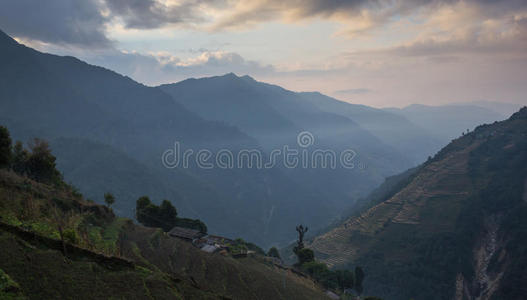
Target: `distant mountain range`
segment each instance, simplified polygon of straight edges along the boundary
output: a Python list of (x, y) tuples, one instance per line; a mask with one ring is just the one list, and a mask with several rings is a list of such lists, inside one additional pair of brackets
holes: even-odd
[(401, 109), (395, 108), (387, 108), (385, 110), (402, 116), (429, 132), (443, 141), (455, 138), (462, 134), (462, 131), (473, 130), (475, 126), (491, 122), (504, 120), (508, 116), (489, 109), (475, 105), (458, 104), (441, 106), (430, 106), (418, 104), (414, 104)]
[(527, 245), (525, 241), (527, 233), (527, 106), (504, 121), (480, 126), (469, 133), (455, 139), (436, 155), (417, 168), (390, 178), (367, 198), (358, 203), (352, 216), (331, 230), (314, 238), (308, 246), (315, 250), (317, 257), (333, 266), (346, 267), (361, 266), (370, 273), (365, 283), (365, 291), (389, 299), (524, 299), (526, 292)]
[(412, 164), (403, 154), (360, 126), (350, 118), (321, 110), (305, 99), (303, 95), (289, 91), (277, 86), (258, 82), (248, 76), (239, 77), (231, 73), (223, 76), (199, 79), (190, 79), (175, 84), (165, 85), (160, 87), (188, 109), (205, 119), (212, 121), (220, 121), (238, 128), (243, 132), (255, 138), (266, 151), (280, 149), (285, 145), (298, 148), (297, 136), (300, 132), (307, 131), (314, 135), (314, 149), (330, 149), (338, 152), (348, 149), (354, 149), (357, 154), (356, 161), (366, 165), (365, 170), (350, 170), (341, 168), (308, 170), (300, 168), (284, 168), (280, 170), (302, 187), (306, 185), (320, 196), (319, 201), (329, 202), (339, 209), (348, 206), (356, 196), (364, 195), (371, 187), (372, 183), (378, 184), (386, 176), (406, 168)]
[[(145, 194), (150, 195), (156, 203), (166, 198), (174, 202), (181, 215), (204, 220), (212, 231), (234, 237), (239, 236), (264, 246), (288, 243), (294, 236), (294, 225), (307, 222), (313, 228), (323, 228), (361, 197), (365, 196), (386, 177), (416, 165), (439, 149), (446, 137), (396, 112), (349, 104), (317, 93), (295, 93), (276, 86), (258, 82), (248, 76), (239, 77), (233, 74), (201, 79), (192, 79), (158, 87), (148, 87), (107, 69), (87, 64), (73, 57), (64, 57), (42, 53), (22, 45), (0, 31), (0, 123), (8, 127), (15, 139), (26, 141), (35, 136), (49, 139), (58, 158), (58, 166), (67, 181), (71, 181), (88, 197), (101, 203), (103, 192), (113, 192), (117, 198), (115, 210), (120, 214), (132, 217), (136, 199)], [(271, 169), (238, 168), (230, 169), (202, 169), (193, 164), (188, 168), (167, 169), (161, 163), (161, 154), (168, 149), (173, 149), (176, 141), (187, 149), (209, 149), (213, 154), (225, 149), (234, 152), (244, 149), (258, 149), (266, 159), (273, 149), (288, 145), (297, 147), (297, 135), (304, 131), (311, 132), (315, 143), (309, 150), (327, 149), (337, 152), (352, 148), (357, 154), (354, 160), (357, 168), (311, 169), (278, 167)], [(453, 125), (449, 130), (461, 133), (469, 124), (462, 122), (459, 128)], [(472, 121), (479, 122), (495, 116), (486, 115)]]

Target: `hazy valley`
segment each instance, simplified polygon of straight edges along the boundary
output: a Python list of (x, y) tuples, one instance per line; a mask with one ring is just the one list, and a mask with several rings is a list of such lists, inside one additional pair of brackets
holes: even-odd
[[(421, 39), (416, 45), (348, 53), (333, 40), (296, 53), (293, 46), (259, 54), (263, 57), (289, 57), (290, 61), (268, 65), (222, 50), (174, 48), (174, 43), (194, 39), (216, 45), (215, 38), (249, 39), (244, 31), (232, 33), (229, 21), (199, 30), (202, 21), (217, 18), (227, 6), (234, 11), (244, 8), (235, 20), (260, 14), (264, 16), (241, 26), (262, 35), (270, 34), (250, 27), (290, 5), (271, 1), (260, 6), (226, 3), (144, 2), (102, 0), (77, 3), (65, 20), (75, 20), (80, 10), (98, 7), (75, 24), (34, 33), (42, 38), (22, 34), (21, 23), (0, 12), (0, 24), (9, 34), (0, 31), (0, 270), (0, 299), (286, 299), (405, 300), (409, 299), (510, 300), (527, 298), (527, 106), (517, 96), (523, 85), (521, 63), (510, 68), (520, 76), (510, 79), (494, 102), (481, 100), (470, 93), (477, 85), (485, 96), (499, 80), (486, 77), (495, 66), (488, 61), (477, 65), (483, 67), (425, 77), (418, 68), (432, 64), (440, 73), (456, 64), (474, 63), (500, 47), (483, 43), (508, 37), (524, 31), (526, 17), (508, 15), (507, 22), (483, 21), (485, 31), (514, 23), (513, 30), (482, 34), (472, 60), (462, 56), (460, 41), (441, 47), (448, 57), (434, 52), (422, 60), (414, 57), (429, 50)], [(297, 26), (320, 39), (331, 25), (312, 28), (312, 18), (329, 18), (337, 23), (350, 16), (316, 1), (284, 14), (269, 39), (290, 37), (292, 46), (300, 42), (281, 26)], [(413, 10), (399, 3), (392, 7), (352, 4), (363, 10), (350, 18), (368, 28), (352, 30), (359, 35), (375, 23), (409, 19), (403, 12)], [(324, 48), (330, 57), (344, 57), (350, 61), (341, 68), (321, 61), (310, 53), (301, 64), (294, 57)], [(512, 49), (505, 60), (511, 65), (525, 48), (523, 44)], [(256, 54), (266, 46), (259, 40), (240, 48)], [(99, 16), (102, 27), (85, 36), (91, 25), (88, 16)], [(493, 4), (461, 3), (475, 6), (471, 19)], [(158, 44), (186, 54), (179, 59), (167, 51), (155, 51)], [(72, 8), (61, 2), (48, 14), (58, 14)], [(74, 27), (73, 41), (54, 40)], [(436, 23), (457, 14), (455, 8), (433, 19)], [(464, 28), (454, 36), (463, 37), (478, 30)], [(470, 84), (453, 84), (450, 79), (463, 76)], [(390, 37), (379, 38), (390, 45), (398, 39)], [(441, 10), (455, 4), (447, 3), (429, 10)], [(206, 8), (211, 12), (199, 17), (194, 14)], [(296, 25), (296, 19), (308, 18), (305, 25)], [(439, 44), (445, 37), (429, 39)], [(217, 49), (232, 47), (227, 41)], [(87, 43), (99, 34), (101, 40)], [(27, 4), (10, 4), (17, 9)], [(514, 44), (506, 39), (502, 47)], [(101, 61), (100, 66), (86, 62)]]

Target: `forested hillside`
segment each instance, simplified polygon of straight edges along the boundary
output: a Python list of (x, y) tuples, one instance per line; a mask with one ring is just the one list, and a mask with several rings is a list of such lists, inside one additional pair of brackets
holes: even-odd
[(416, 170), (403, 176), (372, 195), (362, 206), (362, 212), (350, 218), (334, 229), (314, 239), (308, 246), (314, 249), (316, 254), (332, 266), (360, 265), (370, 272), (365, 282), (365, 290), (390, 299), (466, 299), (521, 299), (525, 294), (524, 283), (526, 279), (522, 270), (527, 266), (525, 237), (527, 230), (526, 214), (527, 158), (527, 108), (524, 107), (507, 120), (477, 127), (474, 131), (457, 138)]

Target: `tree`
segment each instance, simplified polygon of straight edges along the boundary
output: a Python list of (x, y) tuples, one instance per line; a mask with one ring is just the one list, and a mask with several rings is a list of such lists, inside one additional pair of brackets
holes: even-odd
[(162, 219), (165, 220), (169, 221), (174, 220), (177, 218), (177, 211), (170, 201), (166, 200), (163, 200), (160, 206), (159, 212)]
[(305, 263), (314, 261), (314, 253), (311, 249), (305, 248), (300, 249), (302, 250), (297, 251), (298, 263), (300, 266), (304, 264)]
[(56, 183), (61, 180), (61, 176), (56, 167), (55, 160), (56, 162), (56, 157), (52, 155), (49, 145), (46, 141), (36, 138), (35, 138), (30, 145), (31, 153), (27, 161), (27, 170), (29, 177), (37, 181), (48, 183)]
[(157, 227), (162, 229), (167, 232), (176, 226), (199, 230), (200, 232), (207, 233), (207, 226), (201, 221), (197, 219), (178, 218), (176, 208), (167, 200), (163, 200), (160, 206), (154, 205), (146, 195), (138, 199), (136, 203), (136, 217), (139, 222), (145, 226), (150, 227)]
[(148, 196), (142, 196), (137, 200), (136, 205), (136, 218), (139, 222), (145, 226), (150, 227), (160, 227), (165, 228), (159, 225), (163, 222), (159, 218), (159, 207), (155, 206), (150, 200)]
[(297, 230), (299, 238), (298, 236), (297, 246), (294, 247), (293, 252), (298, 255), (298, 252), (304, 248), (303, 239), (305, 234), (308, 230), (308, 229), (307, 225), (305, 228), (303, 225), (300, 225), (296, 227), (296, 232)]
[(139, 219), (139, 210), (145, 209), (147, 206), (151, 204), (151, 202), (148, 196), (141, 196), (136, 202), (136, 218)]
[(111, 207), (115, 202), (115, 198), (113, 194), (109, 193), (105, 193), (104, 196), (104, 200), (108, 208), (112, 208)]
[(13, 148), (13, 152), (11, 166), (12, 170), (17, 173), (21, 175), (25, 175), (27, 172), (27, 164), (29, 157), (29, 152), (25, 149), (24, 148), (22, 142), (18, 141), (16, 141), (15, 145)]
[(3, 126), (0, 126), (0, 168), (8, 168), (11, 162), (11, 145), (12, 141), (9, 132), (7, 128)]
[(281, 259), (278, 249), (276, 247), (272, 247), (268, 250), (267, 255), (267, 256), (271, 257), (275, 257), (276, 258)]

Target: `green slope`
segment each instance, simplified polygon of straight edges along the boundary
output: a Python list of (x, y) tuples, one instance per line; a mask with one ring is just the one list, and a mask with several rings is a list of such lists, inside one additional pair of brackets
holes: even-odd
[[(259, 256), (237, 259), (227, 256), (202, 252), (187, 242), (169, 237), (159, 229), (135, 225), (131, 220), (117, 217), (108, 208), (86, 201), (70, 187), (66, 185), (51, 186), (38, 183), (5, 170), (0, 170), (0, 253), (0, 297), (39, 299), (265, 299), (325, 299), (324, 293), (312, 280), (278, 268)], [(60, 239), (60, 227), (63, 233), (65, 244)]]
[[(365, 284), (366, 292), (392, 299), (456, 299), (480, 297), (484, 299), (520, 299), (525, 293), (526, 276), (519, 270), (527, 268), (525, 235), (527, 224), (527, 201), (525, 187), (527, 183), (527, 108), (523, 108), (506, 121), (480, 126), (476, 130), (453, 141), (414, 173), (406, 177), (389, 192), (377, 193), (363, 211), (332, 230), (315, 238), (310, 245), (328, 264), (335, 266), (362, 265), (368, 274)], [(378, 204), (380, 193), (390, 197)]]

